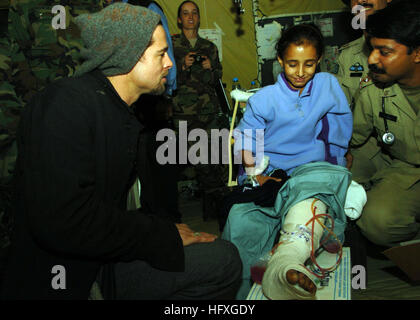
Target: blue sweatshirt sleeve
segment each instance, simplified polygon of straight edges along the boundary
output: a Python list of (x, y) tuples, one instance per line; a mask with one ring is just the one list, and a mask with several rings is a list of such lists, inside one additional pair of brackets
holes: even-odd
[(330, 85), (329, 92), (333, 97), (333, 106), (326, 115), (329, 125), (328, 139), (331, 156), (337, 158), (337, 164), (341, 166), (346, 166), (346, 160), (344, 156), (347, 152), (350, 139), (351, 139), (353, 127), (353, 117), (346, 97), (342, 89), (337, 80), (334, 76), (330, 76)]
[[(266, 104), (261, 100), (264, 96), (260, 94), (256, 94), (248, 100), (245, 113), (238, 126), (236, 127), (233, 135), (235, 140), (234, 150), (234, 154), (237, 155), (243, 150), (248, 150), (253, 152), (254, 156), (257, 155), (258, 158), (264, 155), (264, 133), (266, 126), (265, 116), (263, 111)], [(263, 153), (258, 156), (259, 150)]]

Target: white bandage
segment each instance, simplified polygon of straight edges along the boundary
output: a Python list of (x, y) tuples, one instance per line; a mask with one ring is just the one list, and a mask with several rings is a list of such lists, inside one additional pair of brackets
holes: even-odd
[[(323, 227), (315, 220), (314, 231), (312, 235), (312, 223), (305, 225), (313, 216), (311, 205), (315, 199), (311, 198), (298, 203), (291, 208), (285, 218), (281, 233), (280, 241), (281, 243), (271, 258), (269, 262), (262, 281), (262, 288), (265, 295), (269, 298), (275, 300), (300, 299), (315, 299), (315, 295), (308, 292), (303, 289), (297, 284), (293, 285), (288, 282), (286, 278), (287, 271), (291, 270), (295, 270), (305, 274), (312, 281), (315, 277), (302, 266), (311, 254), (311, 245), (313, 236), (314, 251), (319, 247), (319, 243), (323, 232)], [(316, 208), (316, 214), (326, 213), (328, 207), (322, 202), (317, 199), (314, 205)], [(325, 219), (319, 219), (323, 223)]]
[(353, 220), (357, 219), (361, 216), (363, 208), (367, 201), (367, 196), (366, 192), (362, 186), (354, 181), (352, 181), (347, 191), (346, 199), (344, 207), (345, 213), (349, 218)]
[(238, 89), (233, 89), (230, 94), (232, 98), (233, 99), (240, 102), (247, 102), (248, 100), (255, 92), (248, 92)]

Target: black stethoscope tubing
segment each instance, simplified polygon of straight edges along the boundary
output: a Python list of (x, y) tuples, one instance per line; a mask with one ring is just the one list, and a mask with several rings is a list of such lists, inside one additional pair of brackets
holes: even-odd
[(385, 106), (385, 97), (382, 97), (382, 111), (384, 115), (383, 119), (384, 119), (385, 134), (383, 135), (382, 139), (385, 144), (390, 145), (394, 143), (395, 137), (389, 130), (386, 117)]

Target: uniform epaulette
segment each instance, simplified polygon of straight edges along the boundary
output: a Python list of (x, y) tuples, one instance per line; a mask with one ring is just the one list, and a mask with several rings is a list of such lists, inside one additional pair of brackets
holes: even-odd
[(355, 39), (357, 40), (354, 40), (341, 46), (341, 47), (337, 50), (342, 51), (346, 49), (350, 48), (358, 44), (359, 39)]

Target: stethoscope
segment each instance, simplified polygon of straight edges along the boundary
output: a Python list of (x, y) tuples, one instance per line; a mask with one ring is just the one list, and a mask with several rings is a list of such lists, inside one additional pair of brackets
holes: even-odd
[(390, 145), (394, 144), (395, 138), (394, 134), (389, 131), (387, 121), (387, 117), (392, 117), (396, 119), (395, 117), (390, 115), (386, 114), (385, 109), (385, 97), (382, 97), (382, 113), (379, 114), (380, 117), (383, 117), (384, 121), (385, 132), (383, 136), (382, 135), (382, 140), (385, 144)]

